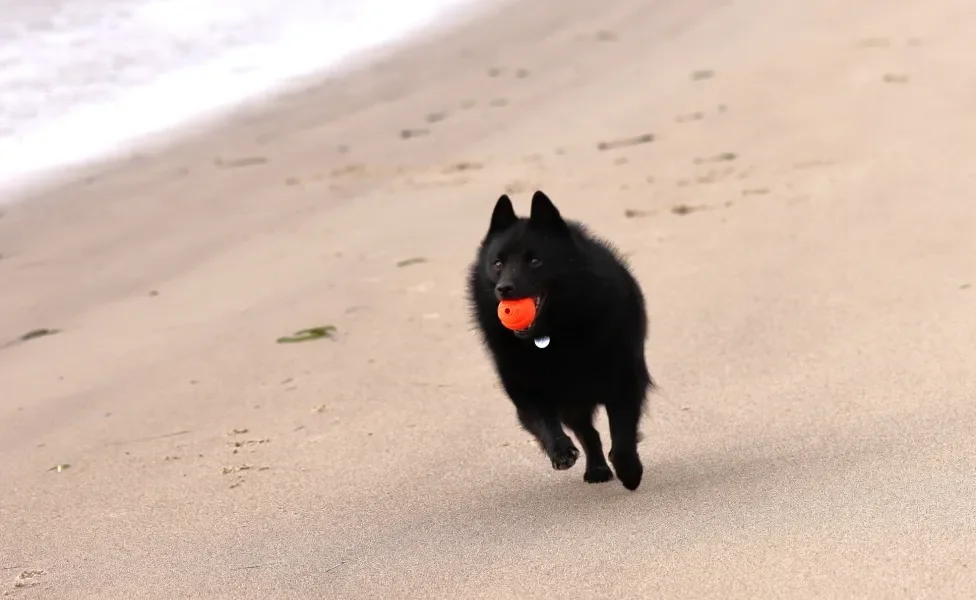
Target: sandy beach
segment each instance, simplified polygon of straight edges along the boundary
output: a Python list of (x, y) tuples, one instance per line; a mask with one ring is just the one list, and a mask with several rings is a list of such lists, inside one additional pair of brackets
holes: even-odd
[[(976, 5), (965, 0), (887, 1), (539, 0), (513, 3), (347, 74), (276, 99), (177, 143), (99, 167), (0, 211), (0, 594), (19, 599), (512, 598), (965, 598), (976, 588), (976, 207), (971, 149), (976, 136), (976, 78), (970, 73)], [(544, 189), (568, 217), (580, 219), (626, 252), (649, 300), (649, 363), (659, 386), (643, 428), (644, 483), (637, 492), (582, 482), (582, 466), (557, 473), (522, 430), (469, 323), (463, 274), (500, 192), (508, 192), (523, 213), (533, 190)], [(281, 345), (275, 340), (305, 327), (334, 326), (332, 339)], [(58, 332), (23, 340), (39, 328)]]

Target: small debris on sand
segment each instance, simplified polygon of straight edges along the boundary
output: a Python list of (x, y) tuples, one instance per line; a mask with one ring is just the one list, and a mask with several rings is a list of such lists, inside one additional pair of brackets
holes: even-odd
[(278, 344), (291, 343), (296, 343), (309, 341), (317, 339), (332, 338), (337, 330), (335, 326), (329, 325), (314, 327), (300, 330), (289, 336), (284, 336), (280, 337), (276, 340)]
[(654, 135), (649, 133), (632, 137), (615, 139), (616, 140), (602, 141), (597, 145), (598, 150), (603, 151), (643, 144), (652, 142), (654, 139)]

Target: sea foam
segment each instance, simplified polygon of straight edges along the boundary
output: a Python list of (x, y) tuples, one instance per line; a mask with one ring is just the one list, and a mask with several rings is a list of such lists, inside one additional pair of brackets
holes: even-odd
[(144, 139), (217, 114), (245, 101), (282, 88), (295, 79), (325, 71), (364, 51), (397, 41), (471, 5), (473, 0), (215, 0), (78, 0), (62, 3), (27, 3), (16, 0), (0, 0), (0, 129), (0, 192), (45, 176), (56, 170), (123, 151)]

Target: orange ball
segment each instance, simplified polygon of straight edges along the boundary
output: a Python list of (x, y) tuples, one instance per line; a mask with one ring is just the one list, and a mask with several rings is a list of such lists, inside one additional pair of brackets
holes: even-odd
[(522, 330), (531, 326), (535, 319), (536, 313), (535, 301), (531, 298), (523, 298), (515, 300), (503, 300), (499, 303), (497, 313), (502, 324), (507, 328), (514, 331)]

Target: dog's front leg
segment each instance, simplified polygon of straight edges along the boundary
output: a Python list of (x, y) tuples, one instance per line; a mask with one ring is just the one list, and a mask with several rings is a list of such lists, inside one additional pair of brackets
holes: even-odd
[(551, 461), (553, 468), (557, 470), (565, 470), (571, 468), (575, 463), (579, 455), (579, 451), (571, 439), (563, 430), (557, 415), (553, 412), (542, 411), (532, 409), (518, 408), (517, 411), (519, 419), (524, 428), (536, 438)]

